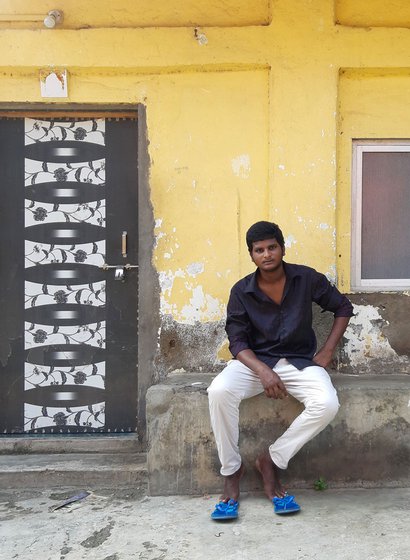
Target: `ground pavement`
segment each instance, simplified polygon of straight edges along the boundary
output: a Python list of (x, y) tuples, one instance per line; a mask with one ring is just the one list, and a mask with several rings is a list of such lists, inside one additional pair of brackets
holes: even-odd
[(274, 514), (269, 501), (261, 495), (242, 495), (240, 506), (240, 517), (237, 521), (220, 523), (213, 522), (208, 518), (218, 497), (214, 496), (192, 497), (188, 496), (148, 497), (139, 491), (95, 491), (82, 500), (53, 511), (53, 506), (60, 505), (67, 497), (79, 494), (79, 490), (0, 490), (0, 558), (6, 560), (132, 560), (206, 560), (210, 559), (239, 560), (269, 559), (288, 560), (407, 560), (410, 556), (410, 489), (380, 489), (329, 489), (324, 491), (298, 490), (295, 495), (303, 510), (296, 515), (280, 517)]

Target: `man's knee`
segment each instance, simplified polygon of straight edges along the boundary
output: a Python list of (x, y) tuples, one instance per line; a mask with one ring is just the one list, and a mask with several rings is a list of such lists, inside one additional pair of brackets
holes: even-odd
[(225, 401), (227, 393), (227, 389), (224, 383), (217, 376), (211, 383), (207, 390), (209, 401), (212, 402), (216, 402)]
[(327, 422), (331, 422), (336, 415), (339, 409), (340, 405), (336, 392), (334, 394), (330, 394), (324, 399), (323, 406), (324, 413), (323, 414)]
[(338, 411), (340, 406), (338, 398), (336, 392), (330, 393), (324, 395), (320, 398), (315, 401), (312, 405), (312, 409), (318, 416), (322, 418), (323, 422), (327, 424), (333, 420), (336, 415)]

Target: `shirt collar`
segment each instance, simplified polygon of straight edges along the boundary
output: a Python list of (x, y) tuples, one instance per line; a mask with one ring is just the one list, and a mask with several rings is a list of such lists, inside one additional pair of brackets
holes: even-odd
[[(296, 265), (287, 263), (283, 261), (284, 268), (287, 282), (298, 276), (301, 276), (301, 273)], [(258, 269), (256, 269), (255, 272), (250, 275), (248, 283), (244, 291), (247, 293), (254, 293), (256, 292), (261, 293), (257, 283)]]

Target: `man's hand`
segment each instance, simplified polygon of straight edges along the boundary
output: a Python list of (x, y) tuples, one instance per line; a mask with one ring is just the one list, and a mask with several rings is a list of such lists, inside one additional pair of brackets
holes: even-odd
[(288, 396), (287, 391), (283, 383), (277, 373), (271, 370), (259, 374), (260, 379), (266, 395), (267, 397), (275, 399), (282, 399)]
[(324, 368), (327, 368), (330, 364), (333, 358), (333, 350), (323, 348), (317, 352), (313, 358), (313, 361), (318, 365)]
[(282, 399), (288, 396), (287, 390), (277, 373), (273, 371), (270, 367), (256, 357), (253, 351), (249, 349), (245, 349), (237, 354), (236, 358), (257, 374), (260, 379), (266, 395), (270, 398), (277, 399)]

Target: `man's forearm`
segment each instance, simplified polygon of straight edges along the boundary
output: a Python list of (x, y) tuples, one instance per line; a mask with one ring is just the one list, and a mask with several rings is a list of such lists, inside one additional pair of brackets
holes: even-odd
[(265, 363), (258, 359), (254, 352), (250, 349), (246, 349), (239, 352), (236, 357), (239, 361), (245, 365), (250, 369), (255, 372), (258, 376), (264, 372), (273, 372)]
[(244, 349), (237, 354), (236, 358), (255, 373), (257, 374), (260, 379), (266, 395), (271, 398), (283, 398), (287, 396), (287, 392), (285, 387), (279, 376), (266, 364), (257, 358), (257, 357), (253, 351), (249, 349)]
[(327, 367), (330, 364), (337, 346), (343, 335), (346, 329), (350, 319), (350, 317), (335, 317), (332, 328), (326, 341), (320, 350), (316, 354), (313, 359), (317, 364), (323, 367)]
[(323, 344), (323, 349), (328, 349), (334, 352), (346, 329), (350, 319), (350, 317), (335, 317), (332, 328), (326, 341), (324, 345)]

